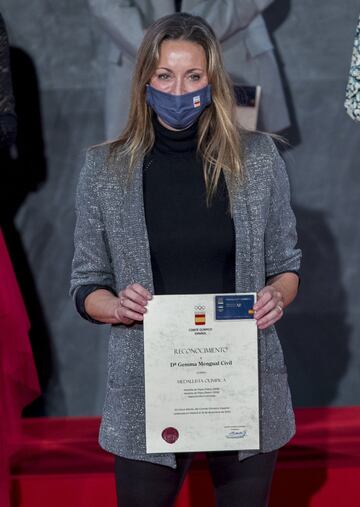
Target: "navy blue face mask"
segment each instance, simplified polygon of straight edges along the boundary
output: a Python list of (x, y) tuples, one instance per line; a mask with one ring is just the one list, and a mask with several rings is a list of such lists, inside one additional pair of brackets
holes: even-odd
[(211, 85), (208, 85), (196, 91), (180, 95), (174, 95), (160, 91), (147, 84), (146, 93), (146, 101), (160, 118), (167, 124), (173, 128), (178, 129), (185, 129), (194, 123), (203, 111), (211, 102)]

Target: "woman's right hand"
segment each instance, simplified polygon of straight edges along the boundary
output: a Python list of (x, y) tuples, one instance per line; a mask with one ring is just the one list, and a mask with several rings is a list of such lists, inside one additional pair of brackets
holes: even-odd
[(129, 325), (137, 321), (143, 321), (143, 317), (146, 310), (147, 303), (152, 297), (149, 291), (139, 284), (135, 283), (126, 287), (115, 296), (112, 292), (106, 289), (98, 289), (90, 293), (86, 298), (84, 303), (86, 312), (89, 316), (97, 321), (110, 324), (122, 324)]
[(135, 283), (128, 286), (118, 293), (118, 297), (115, 304), (114, 315), (118, 322), (129, 325), (136, 321), (142, 321), (147, 310), (146, 306), (148, 302), (152, 297), (151, 293), (141, 285), (137, 283)]

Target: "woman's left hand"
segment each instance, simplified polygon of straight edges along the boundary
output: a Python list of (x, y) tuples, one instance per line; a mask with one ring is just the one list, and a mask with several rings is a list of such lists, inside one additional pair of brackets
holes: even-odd
[(258, 296), (256, 304), (254, 306), (255, 314), (254, 316), (257, 322), (258, 329), (265, 329), (267, 328), (279, 320), (283, 315), (284, 302), (282, 294), (278, 289), (270, 285), (268, 285), (258, 292)]

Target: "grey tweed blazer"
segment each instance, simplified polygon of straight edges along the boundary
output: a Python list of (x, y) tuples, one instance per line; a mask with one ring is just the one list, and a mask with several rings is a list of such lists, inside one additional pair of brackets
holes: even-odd
[[(138, 164), (133, 177), (128, 184), (126, 161), (119, 156), (109, 161), (107, 145), (90, 149), (79, 179), (76, 202), (77, 220), (75, 234), (75, 252), (73, 261), (70, 293), (74, 296), (81, 285), (88, 284), (108, 285), (119, 291), (129, 284), (138, 282), (153, 293), (153, 285), (150, 255), (144, 212), (142, 185), (142, 160)], [(232, 201), (236, 241), (236, 291), (259, 291), (265, 284), (266, 278), (279, 273), (299, 269), (301, 253), (295, 248), (297, 239), (294, 216), (290, 206), (289, 184), (283, 162), (270, 137), (258, 134), (245, 134), (246, 184), (232, 183), (226, 178)], [(146, 454), (145, 442), (143, 335), (142, 324), (138, 323), (132, 326), (112, 325), (109, 342), (107, 387), (99, 440), (104, 449), (120, 456), (177, 467), (174, 454)], [(291, 438), (295, 430), (293, 410), (281, 345), (273, 326), (259, 333), (261, 424), (261, 451), (266, 452), (279, 448)], [(251, 451), (240, 451), (239, 460), (257, 452)]]

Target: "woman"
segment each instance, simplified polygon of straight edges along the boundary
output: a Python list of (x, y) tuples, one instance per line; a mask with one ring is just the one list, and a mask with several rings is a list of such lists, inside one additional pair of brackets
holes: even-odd
[(150, 26), (139, 50), (133, 82), (130, 112), (126, 129), (117, 141), (90, 149), (80, 177), (77, 196), (77, 219), (71, 291), (81, 314), (89, 320), (113, 324), (110, 334), (108, 384), (100, 434), (100, 446), (116, 455), (116, 475), (119, 506), (171, 506), (192, 459), (191, 454), (146, 454), (145, 441), (143, 348), (142, 322), (147, 303), (153, 294), (205, 293), (258, 291), (258, 301), (254, 308), (259, 331), (261, 420), (261, 452), (207, 453), (219, 505), (266, 505), (278, 448), (286, 443), (294, 433), (294, 420), (282, 351), (273, 324), (282, 317), (284, 308), (293, 300), (297, 292), (300, 252), (296, 248), (295, 220), (290, 207), (288, 183), (282, 160), (269, 137), (258, 134), (245, 134), (238, 130), (233, 119), (234, 103), (230, 85), (223, 67), (218, 43), (211, 28), (201, 18), (183, 14), (174, 14), (160, 19)]

